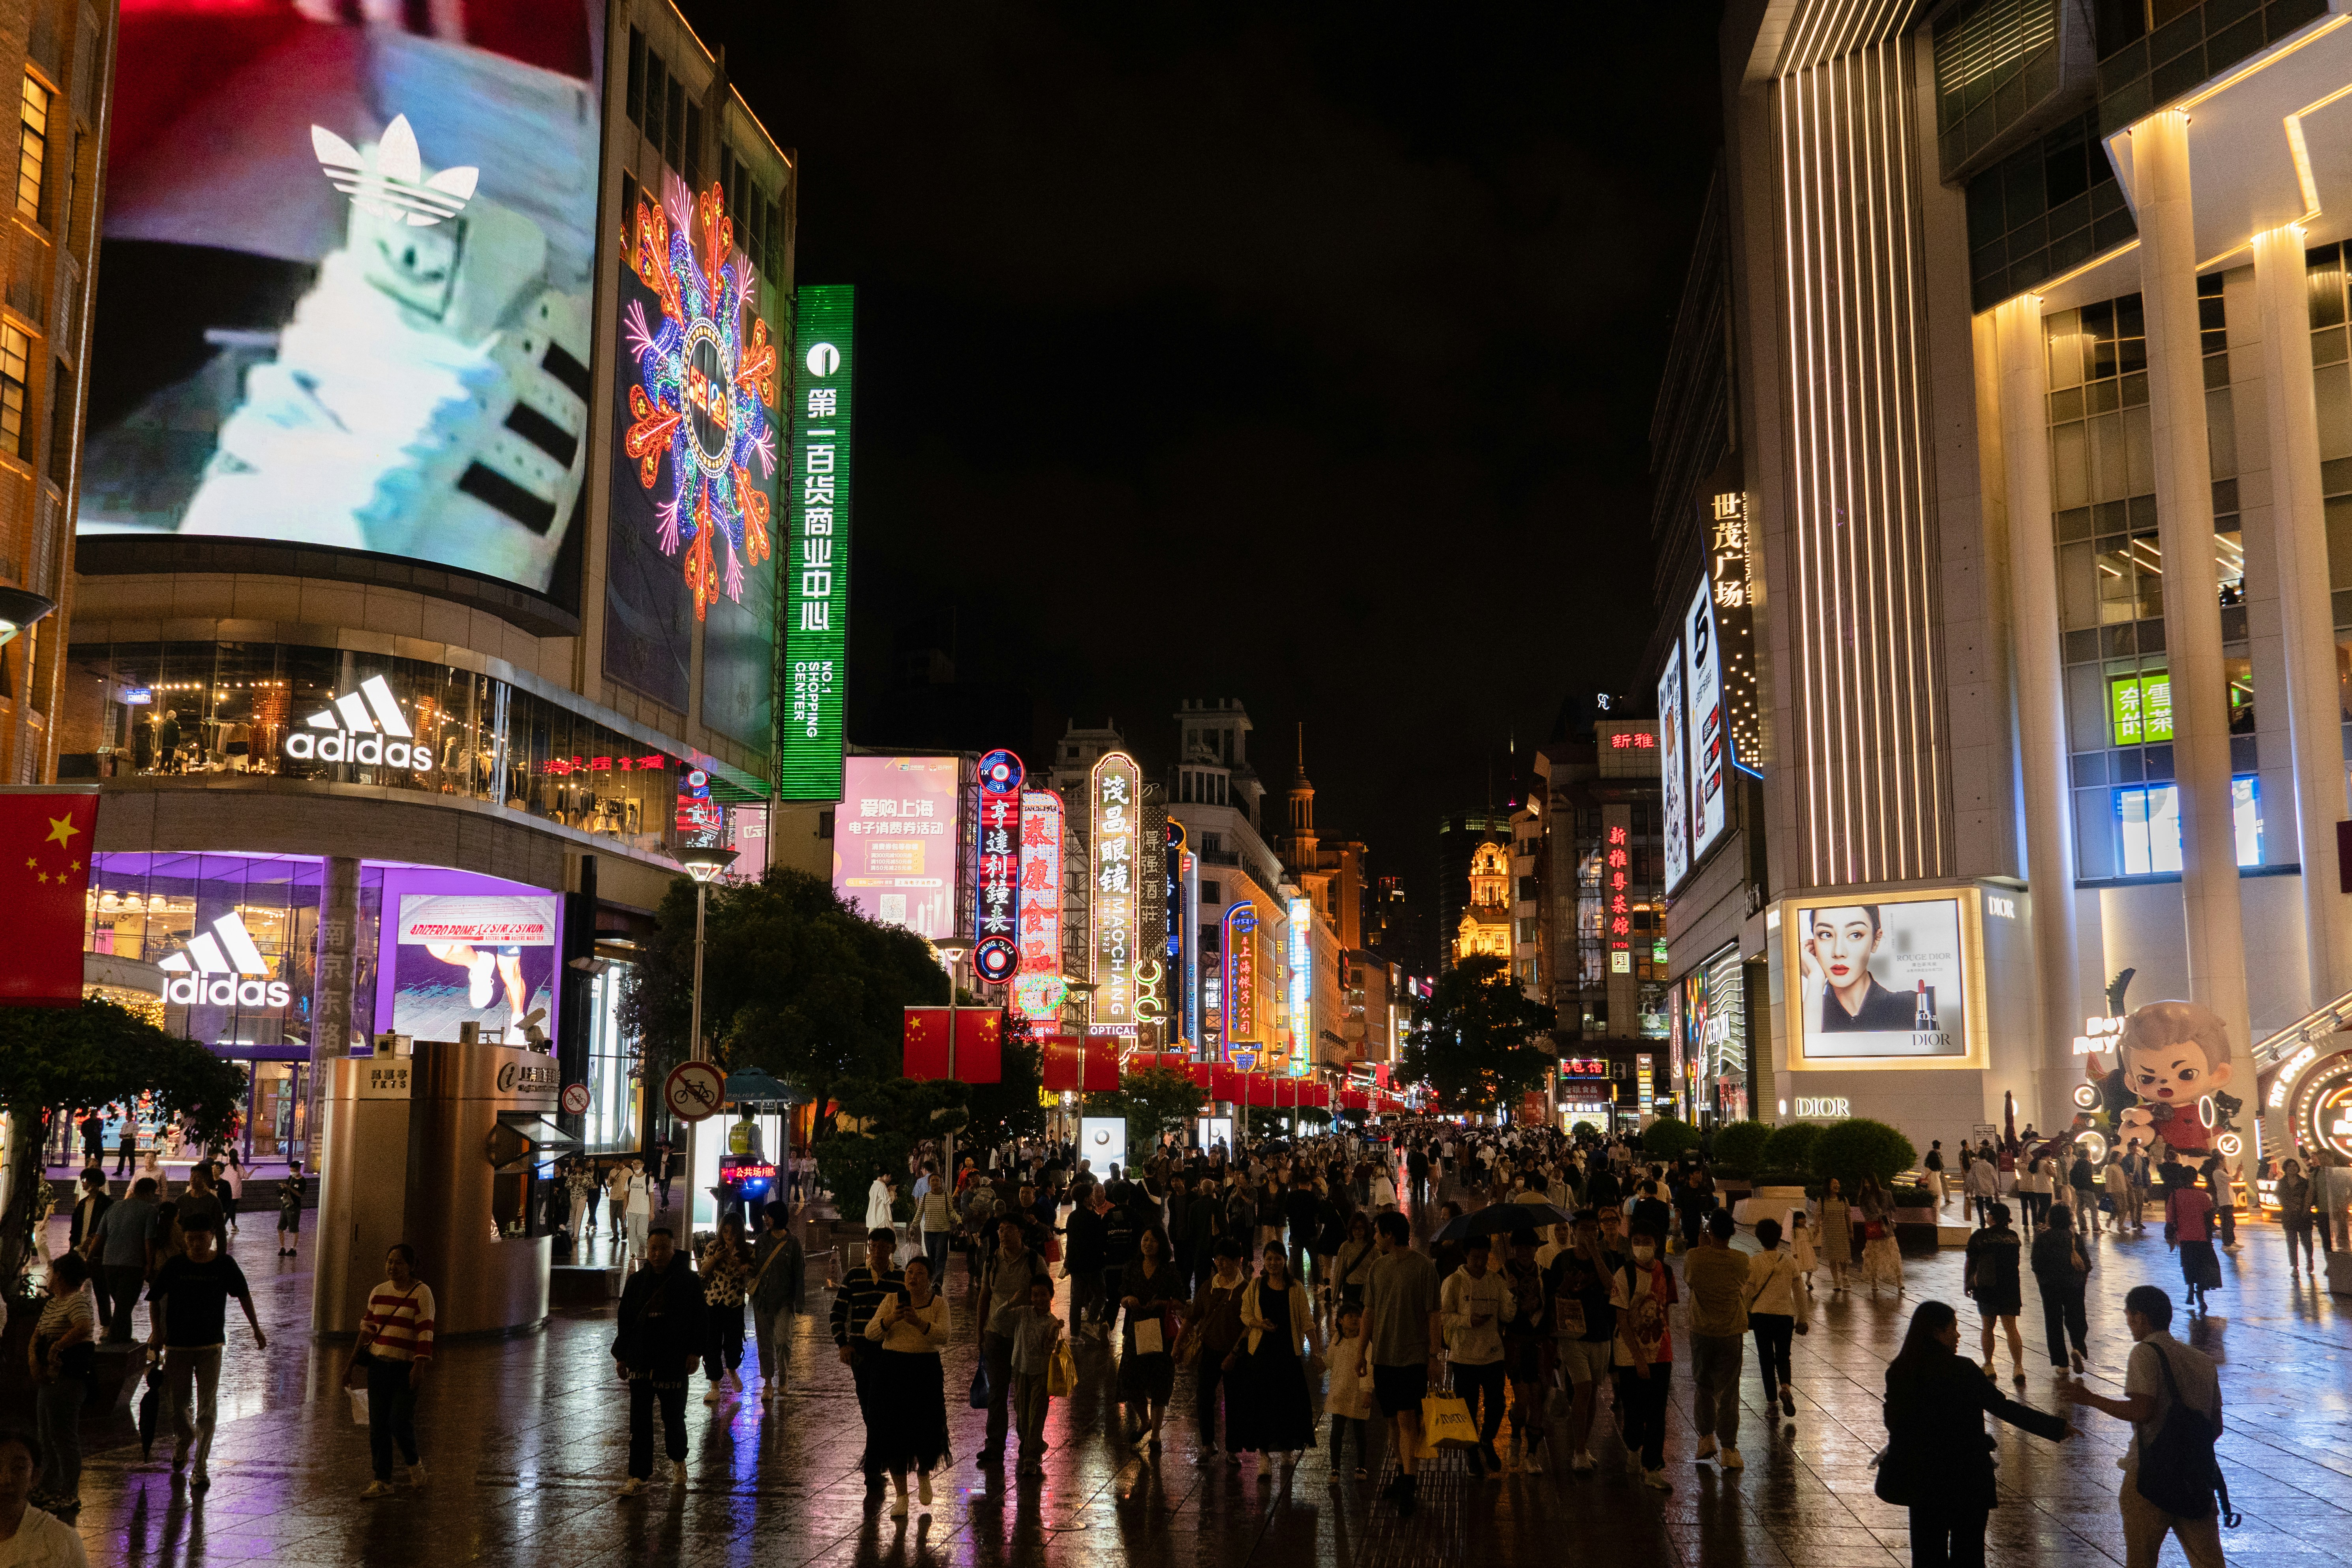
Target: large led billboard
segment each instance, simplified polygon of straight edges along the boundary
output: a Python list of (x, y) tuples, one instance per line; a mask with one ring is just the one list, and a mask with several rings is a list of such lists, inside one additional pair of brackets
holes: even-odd
[(771, 702), (774, 580), (772, 527), (781, 461), (774, 415), (779, 378), (777, 344), (759, 310), (761, 289), (716, 186), (698, 195), (666, 172), (660, 199), (640, 188), (628, 216), (620, 272), (611, 523), (607, 543), (605, 669), (614, 678), (681, 712), (687, 710), (695, 630), (706, 624), (703, 708), (708, 722), (740, 740), (764, 744)]
[(871, 921), (905, 927), (929, 939), (955, 935), (961, 902), (960, 761), (954, 757), (853, 756), (845, 760), (845, 795), (835, 817), (833, 889)]
[(1664, 843), (1664, 887), (1670, 892), (1687, 876), (1691, 857), (1687, 801), (1686, 721), (1684, 700), (1685, 668), (1680, 641), (1672, 647), (1658, 685), (1659, 746), (1662, 779), (1662, 823)]
[(557, 982), (561, 959), (561, 895), (544, 889), (470, 872), (387, 867), (384, 878), (373, 1029), (432, 1040), (457, 1040), (462, 1025), (471, 1023), (515, 1046), (528, 1043), (536, 1033), (552, 1044), (558, 1033)]
[(1793, 986), (1790, 1066), (1914, 1065), (1982, 1066), (1980, 961), (1974, 948), (1979, 912), (1973, 889), (1914, 895), (1864, 895), (1846, 900), (1827, 894), (1788, 905), (1781, 917)]
[(263, 541), (403, 558), (512, 584), (576, 610), (591, 383), (591, 321), (600, 151), (601, 7), (533, 0), (496, 6), (394, 6), (404, 23), (360, 24), (362, 9), (272, 0), (144, 0), (121, 13), (79, 533)]
[(1710, 584), (1702, 584), (1685, 618), (1683, 643), (1687, 683), (1685, 732), (1683, 739), (1689, 758), (1688, 799), (1691, 860), (1696, 863), (1722, 837), (1726, 827), (1726, 780), (1727, 740), (1718, 639)]

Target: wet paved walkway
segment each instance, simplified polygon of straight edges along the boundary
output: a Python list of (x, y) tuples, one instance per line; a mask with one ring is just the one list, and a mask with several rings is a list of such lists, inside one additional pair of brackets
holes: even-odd
[[(1688, 1364), (1676, 1367), (1668, 1495), (1647, 1491), (1613, 1467), (1477, 1482), (1452, 1458), (1407, 1522), (1372, 1496), (1383, 1479), (1335, 1478), (1319, 1452), (1274, 1478), (1194, 1463), (1188, 1379), (1180, 1382), (1166, 1454), (1147, 1465), (1119, 1440), (1108, 1357), (1086, 1348), (1079, 1397), (1052, 1406), (1046, 1480), (1006, 1492), (971, 1463), (984, 1416), (950, 1398), (956, 1454), (929, 1520), (893, 1521), (868, 1504), (856, 1468), (862, 1439), (847, 1377), (825, 1336), (821, 1271), (812, 1268), (811, 1314), (801, 1320), (788, 1393), (777, 1405), (689, 1403), (690, 1481), (625, 1500), (625, 1401), (611, 1373), (612, 1311), (560, 1313), (544, 1333), (517, 1341), (446, 1344), (419, 1416), (432, 1480), (424, 1493), (365, 1502), (366, 1444), (334, 1382), (343, 1349), (308, 1341), (309, 1271), (268, 1256), (269, 1232), (248, 1226), (244, 1245), (274, 1349), (257, 1356), (242, 1326), (232, 1329), (210, 1491), (200, 1502), (172, 1484), (165, 1447), (143, 1463), (135, 1442), (90, 1455), (80, 1525), (94, 1564), (497, 1564), (520, 1568), (616, 1564), (971, 1564), (1027, 1563), (1456, 1565), (1561, 1561), (1845, 1568), (1908, 1562), (1904, 1516), (1871, 1496), (1885, 1363), (1898, 1345), (1910, 1302), (1829, 1297), (1823, 1271), (1814, 1332), (1796, 1342), (1797, 1418), (1768, 1426), (1751, 1349), (1745, 1377), (1744, 1473), (1693, 1463)], [(2249, 1226), (2195, 1342), (2220, 1359), (2230, 1427), (2221, 1449), (2243, 1527), (2223, 1537), (2233, 1563), (2313, 1563), (2352, 1542), (2352, 1302), (2285, 1279), (2284, 1240), (2273, 1226)], [(2084, 1411), (2082, 1436), (2059, 1447), (1998, 1427), (2001, 1506), (1990, 1522), (1992, 1561), (2081, 1568), (2122, 1560), (2115, 1464), (2129, 1435), (2124, 1424)], [(2127, 1341), (2119, 1303), (2130, 1285), (2154, 1281), (2179, 1295), (2179, 1268), (2153, 1229), (2145, 1237), (2096, 1242), (2091, 1307), (2092, 1385), (2118, 1395)], [(1972, 1351), (1974, 1311), (1959, 1296), (1960, 1254), (1907, 1262), (1911, 1292), (1959, 1304)], [(2057, 1407), (2028, 1283), (2028, 1401)], [(948, 1388), (962, 1390), (972, 1373), (968, 1326), (948, 1361)]]

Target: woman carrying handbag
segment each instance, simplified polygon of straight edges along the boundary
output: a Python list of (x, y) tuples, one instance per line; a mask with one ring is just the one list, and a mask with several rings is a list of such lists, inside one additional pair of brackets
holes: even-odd
[(411, 1487), (421, 1488), (427, 1479), (414, 1426), (415, 1404), (433, 1355), (435, 1339), (434, 1300), (431, 1289), (415, 1277), (414, 1249), (401, 1242), (387, 1250), (387, 1279), (373, 1289), (345, 1376), (346, 1385), (365, 1384), (373, 1478), (361, 1495), (369, 1499), (391, 1496), (394, 1449), (406, 1465)]

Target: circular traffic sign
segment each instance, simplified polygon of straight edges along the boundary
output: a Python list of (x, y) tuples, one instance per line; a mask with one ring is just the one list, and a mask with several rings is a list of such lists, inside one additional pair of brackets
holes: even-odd
[(562, 1095), (562, 1108), (567, 1114), (581, 1115), (587, 1113), (591, 1104), (591, 1094), (587, 1084), (576, 1082), (565, 1087)]
[(673, 1116), (691, 1123), (709, 1117), (719, 1109), (724, 1092), (724, 1076), (714, 1064), (705, 1061), (688, 1061), (679, 1064), (669, 1072), (664, 1085), (664, 1103)]

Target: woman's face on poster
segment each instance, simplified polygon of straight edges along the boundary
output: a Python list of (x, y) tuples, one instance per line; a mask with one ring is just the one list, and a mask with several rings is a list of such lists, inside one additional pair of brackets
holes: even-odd
[(1870, 983), (1868, 962), (1883, 937), (1865, 910), (1856, 905), (1821, 909), (1812, 914), (1808, 944), (1831, 989), (1842, 993), (1865, 990)]

